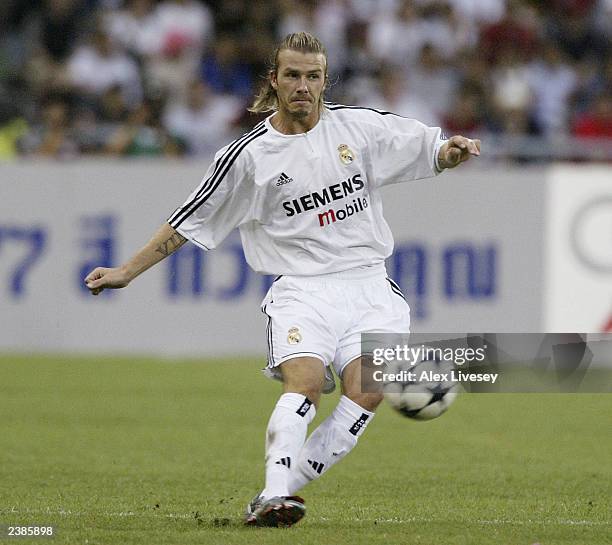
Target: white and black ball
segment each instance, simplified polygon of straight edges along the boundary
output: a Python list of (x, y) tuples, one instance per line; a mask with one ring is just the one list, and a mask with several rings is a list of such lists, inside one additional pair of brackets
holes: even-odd
[(457, 382), (452, 380), (452, 372), (456, 367), (453, 361), (422, 360), (414, 365), (404, 362), (391, 362), (387, 364), (386, 372), (398, 378), (406, 376), (409, 371), (415, 375), (415, 380), (402, 380), (384, 381), (383, 390), (386, 400), (397, 412), (406, 417), (417, 420), (430, 420), (438, 417), (443, 414), (456, 399), (460, 387)]

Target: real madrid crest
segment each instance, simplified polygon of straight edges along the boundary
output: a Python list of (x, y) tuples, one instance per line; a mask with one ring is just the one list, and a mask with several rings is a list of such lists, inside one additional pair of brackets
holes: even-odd
[(337, 147), (339, 154), (340, 159), (346, 166), (354, 161), (354, 155), (351, 149), (346, 144), (342, 144)]
[(298, 328), (297, 327), (293, 327), (289, 329), (288, 334), (287, 340), (289, 344), (293, 344), (291, 345), (297, 344), (302, 341), (302, 336)]

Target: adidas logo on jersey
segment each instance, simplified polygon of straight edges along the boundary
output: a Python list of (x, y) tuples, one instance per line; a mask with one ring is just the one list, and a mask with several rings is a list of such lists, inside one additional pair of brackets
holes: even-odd
[(279, 178), (276, 183), (276, 186), (279, 186), (290, 183), (294, 181), (292, 177), (291, 179), (286, 173), (282, 172)]

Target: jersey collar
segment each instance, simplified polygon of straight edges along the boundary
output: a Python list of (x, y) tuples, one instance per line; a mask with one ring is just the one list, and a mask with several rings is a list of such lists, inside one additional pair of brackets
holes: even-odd
[(312, 129), (303, 133), (293, 134), (285, 134), (280, 132), (274, 128), (271, 122), (271, 118), (278, 112), (275, 112), (266, 118), (264, 122), (266, 127), (270, 132), (272, 134), (284, 138), (296, 138), (303, 137), (307, 135), (311, 135), (316, 133), (321, 125), (322, 124), (323, 114), (320, 116), (318, 121)]

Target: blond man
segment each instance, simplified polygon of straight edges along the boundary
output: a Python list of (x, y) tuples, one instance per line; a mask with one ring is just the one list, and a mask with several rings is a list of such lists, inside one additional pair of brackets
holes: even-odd
[[(433, 176), (480, 154), (480, 142), (459, 135), (444, 140), (440, 130), (388, 112), (323, 102), (328, 75), (326, 51), (319, 40), (306, 32), (288, 35), (277, 48), (268, 78), (250, 110), (273, 113), (249, 132), (219, 151), (200, 185), (141, 250), (119, 268), (96, 268), (84, 280), (94, 296), (104, 289), (125, 287), (137, 276), (178, 249), (188, 240), (207, 251), (216, 248), (235, 227), (239, 228), (247, 261), (255, 271), (278, 276), (261, 305), (267, 320), (268, 363), (265, 374), (283, 381), (283, 391), (269, 420), (266, 435), (265, 488), (247, 505), (246, 524), (278, 527), (296, 524), (305, 514), (304, 500), (294, 494), (311, 481), (322, 476), (356, 446), (382, 400), (381, 394), (360, 391), (361, 335), (368, 332), (408, 333), (410, 325), (409, 308), (397, 284), (387, 277), (384, 261), (393, 251), (393, 238), (382, 214), (381, 187)], [(336, 387), (331, 367), (340, 380), (343, 395), (334, 411), (307, 437), (308, 426), (315, 415), (321, 394)]]

